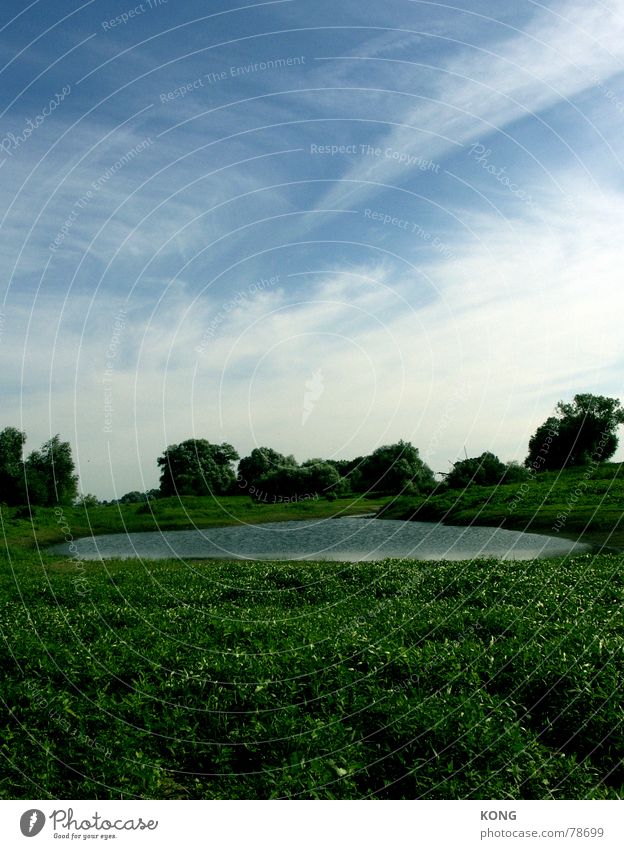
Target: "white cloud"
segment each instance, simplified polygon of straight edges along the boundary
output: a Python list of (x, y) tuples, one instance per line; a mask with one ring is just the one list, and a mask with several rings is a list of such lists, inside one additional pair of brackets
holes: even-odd
[[(8, 270), (24, 247), (8, 298), (3, 336), (5, 380), (19, 390), (5, 399), (5, 423), (23, 424), (33, 447), (57, 431), (74, 444), (85, 489), (110, 496), (157, 483), (156, 458), (166, 445), (194, 435), (232, 443), (243, 453), (262, 443), (298, 456), (356, 456), (398, 438), (412, 439), (439, 472), (464, 451), (522, 458), (530, 434), (558, 400), (586, 390), (617, 396), (620, 390), (622, 293), (619, 249), (624, 200), (615, 183), (597, 179), (602, 147), (578, 145), (584, 161), (551, 169), (538, 189), (536, 208), (509, 204), (509, 192), (480, 168), (474, 176), (501, 205), (499, 213), (471, 188), (440, 195), (455, 259), (451, 261), (391, 227), (380, 228), (371, 245), (355, 242), (363, 216), (335, 216), (325, 243), (298, 241), (328, 215), (289, 215), (298, 210), (335, 208), (379, 190), (346, 183), (328, 191), (296, 182), (314, 174), (405, 185), (412, 173), (384, 157), (354, 157), (328, 162), (279, 155), (230, 169), (227, 163), (305, 144), (318, 131), (343, 135), (351, 117), (412, 125), (421, 131), (369, 124), (381, 146), (439, 159), (454, 147), (442, 135), (466, 144), (485, 137), (493, 126), (512, 133), (517, 119), (561, 103), (620, 71), (624, 54), (622, 2), (599, 8), (571, 2), (537, 11), (523, 33), (511, 34), (443, 51), (438, 72), (404, 64), (347, 60), (310, 68), (305, 87), (395, 88), (430, 99), (331, 91), (258, 100), (235, 110), (215, 110), (166, 135), (113, 177), (74, 224), (62, 250), (56, 254), (35, 302), (34, 292), (49, 255), (48, 245), (87, 183), (147, 134), (148, 120), (95, 147), (114, 125), (104, 118), (73, 130), (70, 159), (57, 149), (22, 192), (4, 226), (0, 257)], [(360, 53), (380, 60), (420, 50), (422, 42), (400, 34), (378, 34), (363, 42)], [(47, 125), (14, 162), (5, 193), (5, 210), (36, 162), (49, 129)], [(103, 379), (116, 311), (135, 283), (108, 386)], [(304, 116), (337, 120), (245, 135), (247, 129)], [(306, 384), (322, 371), (323, 389), (303, 422)], [(272, 261), (282, 270), (278, 284), (250, 291)], [(207, 128), (212, 140), (242, 132), (242, 136), (182, 158), (205, 141)], [(78, 274), (77, 267), (99, 226), (125, 201), (90, 248)], [(175, 163), (133, 196), (140, 183), (170, 163)], [(25, 243), (30, 227), (53, 193), (55, 197)], [(609, 131), (614, 128), (612, 103), (597, 94), (609, 115)], [(535, 147), (538, 167), (553, 152)], [(79, 156), (92, 149), (84, 165), (71, 171)], [(272, 218), (272, 224), (246, 227), (260, 218)], [(190, 99), (177, 117), (191, 117)], [(29, 336), (25, 328), (34, 302)]]
[[(184, 287), (172, 288), (151, 318), (130, 309), (110, 381), (113, 408), (111, 433), (103, 432), (105, 351), (110, 342), (113, 311), (95, 310), (85, 325), (88, 297), (71, 301), (50, 374), (54, 330), (46, 307), (35, 311), (27, 356), (29, 385), (40, 389), (26, 392), (18, 406), (5, 405), (7, 419), (25, 422), (34, 445), (48, 437), (48, 408), (51, 416), (50, 433), (59, 431), (76, 444), (84, 488), (111, 495), (107, 455), (110, 444), (117, 491), (156, 484), (155, 459), (167, 444), (195, 435), (232, 443), (243, 453), (262, 443), (299, 456), (355, 456), (402, 437), (429, 451), (431, 464), (441, 471), (466, 448), (473, 455), (491, 449), (505, 458), (522, 457), (533, 428), (550, 413), (553, 403), (582, 390), (618, 394), (617, 369), (621, 355), (620, 317), (624, 301), (620, 286), (619, 223), (624, 217), (624, 201), (615, 191), (605, 197), (577, 182), (583, 200), (581, 217), (571, 214), (568, 205), (551, 203), (548, 229), (538, 220), (509, 222), (493, 215), (473, 215), (472, 225), (482, 241), (464, 247), (457, 261), (428, 268), (438, 296), (411, 310), (414, 290), (422, 286), (422, 277), (386, 264), (347, 269), (343, 274), (309, 275), (305, 299), (289, 287), (289, 281), (241, 299), (218, 323), (203, 354), (196, 351), (220, 310), (220, 300), (203, 295), (192, 304)], [(20, 368), (19, 340), (24, 338), (24, 317), (5, 326), (9, 373)], [(302, 407), (306, 381), (321, 368), (325, 390), (302, 427)], [(55, 389), (50, 398), (45, 390), (50, 375)]]
[[(465, 145), (486, 138), (489, 133), (507, 128), (515, 121), (538, 113), (595, 85), (596, 80), (603, 80), (621, 72), (624, 60), (624, 6), (621, 2), (611, 11), (575, 2), (560, 5), (558, 12), (541, 8), (531, 23), (521, 32), (484, 47), (480, 45), (466, 46), (441, 60), (439, 71), (422, 76), (418, 64), (411, 67), (402, 63), (374, 63), (375, 89), (385, 79), (389, 90), (403, 90), (418, 97), (385, 97), (392, 104), (393, 122), (426, 131), (426, 135), (398, 126), (389, 129), (379, 144), (391, 149), (438, 159), (453, 151), (452, 145), (444, 141), (443, 136)], [(392, 185), (404, 175), (405, 167), (387, 159), (366, 157), (355, 161), (342, 177), (350, 181), (375, 181)], [(336, 209), (348, 196), (350, 205), (374, 190), (369, 186), (346, 185), (330, 189), (318, 205)], [(366, 63), (356, 62), (352, 74), (366, 73)], [(414, 79), (424, 80), (424, 87), (415, 88)]]

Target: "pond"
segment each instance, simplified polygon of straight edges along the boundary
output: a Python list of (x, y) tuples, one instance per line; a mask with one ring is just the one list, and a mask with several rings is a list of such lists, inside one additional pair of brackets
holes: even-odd
[(519, 560), (590, 552), (589, 546), (560, 538), (481, 526), (459, 527), (430, 523), (375, 519), (368, 517), (296, 521), (190, 530), (115, 534), (84, 538), (75, 541), (73, 550), (68, 543), (51, 547), (51, 552), (92, 560), (108, 558), (182, 559), (201, 558), (275, 560), (291, 560), (374, 561), (390, 557), (423, 560), (456, 560), (490, 557)]

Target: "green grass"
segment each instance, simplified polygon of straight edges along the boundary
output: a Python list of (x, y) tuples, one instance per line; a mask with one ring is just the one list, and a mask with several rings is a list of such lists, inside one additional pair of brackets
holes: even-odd
[(423, 498), (407, 497), (394, 499), (382, 510), (384, 518), (440, 521), (450, 525), (492, 525), (532, 532), (556, 535), (592, 544), (600, 551), (624, 551), (624, 472), (620, 464), (606, 463), (593, 470), (580, 468), (562, 472), (552, 472), (536, 474), (524, 484), (517, 483), (493, 487), (470, 486), (464, 489), (448, 490)]
[[(10, 508), (0, 511), (7, 545), (0, 560), (0, 690), (4, 715), (0, 720), (0, 798), (233, 798), (624, 799), (624, 710), (621, 697), (624, 680), (624, 556), (602, 554), (532, 561), (423, 562), (387, 560), (377, 564), (132, 561), (78, 564), (45, 553), (45, 546), (64, 537), (63, 521), (74, 537), (92, 531), (145, 530), (364, 512), (386, 502), (318, 502), (266, 507), (241, 498), (219, 504), (202, 499), (158, 502), (154, 514), (137, 506), (65, 510), (60, 524), (54, 511), (36, 508), (31, 521)], [(608, 496), (620, 483), (613, 474), (601, 478)], [(609, 522), (617, 514), (602, 500)], [(464, 504), (467, 518), (479, 508)]]
[(2, 642), (0, 665), (5, 713), (0, 732), (2, 764), (1, 798), (498, 798), (623, 798), (624, 711), (621, 700), (624, 650), (622, 558), (615, 556), (584, 556), (562, 561), (434, 563), (385, 561), (379, 564), (261, 563), (106, 562), (89, 564), (86, 589), (76, 592), (73, 564), (21, 551), (3, 566), (0, 586)]
[(148, 504), (134, 504), (81, 507), (48, 508), (42, 507), (24, 508), (1, 508), (0, 517), (5, 541), (10, 548), (30, 549), (40, 546), (45, 547), (64, 540), (68, 527), (73, 538), (114, 533), (213, 527), (242, 524), (325, 518), (374, 513), (391, 500), (387, 497), (357, 495), (332, 501), (321, 499), (279, 504), (259, 503), (247, 496), (218, 497), (175, 497), (159, 499)]

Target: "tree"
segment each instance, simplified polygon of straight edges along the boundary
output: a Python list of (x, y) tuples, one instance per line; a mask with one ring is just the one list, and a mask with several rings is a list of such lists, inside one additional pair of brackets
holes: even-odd
[(75, 468), (69, 442), (62, 442), (58, 434), (44, 443), (40, 451), (33, 451), (27, 458), (24, 465), (26, 482), (26, 495), (29, 503), (50, 506), (56, 504), (73, 504), (78, 495), (78, 479), (74, 472)]
[(418, 451), (411, 443), (401, 440), (397, 443), (380, 447), (371, 454), (363, 459), (359, 467), (362, 488), (366, 490), (389, 494), (426, 492), (434, 488), (435, 480), (432, 470), (420, 459)]
[(523, 465), (514, 460), (507, 463), (503, 481), (502, 482), (506, 484), (519, 483), (526, 481), (530, 476), (529, 470)]
[(360, 492), (363, 488), (361, 467), (365, 457), (359, 456), (351, 460), (328, 460), (329, 463), (334, 466), (342, 478), (344, 478), (348, 485), (348, 488), (353, 492)]
[(335, 465), (331, 462), (320, 459), (310, 459), (302, 464), (302, 468), (306, 469), (308, 474), (308, 482), (309, 492), (331, 498), (347, 494), (350, 488), (348, 480), (341, 476)]
[(250, 455), (241, 459), (238, 466), (238, 475), (239, 489), (259, 488), (259, 482), (261, 478), (273, 472), (283, 468), (297, 468), (297, 463), (293, 455), (285, 456), (271, 448), (261, 447), (252, 450)]
[(95, 494), (89, 493), (79, 494), (75, 505), (87, 508), (97, 506), (101, 503), (99, 499)]
[(451, 471), (445, 478), (446, 485), (451, 488), (464, 488), (472, 484), (487, 486), (501, 483), (506, 473), (507, 468), (496, 455), (490, 452), (484, 452), (479, 457), (460, 460), (454, 463)]
[(6, 427), (0, 433), (0, 501), (10, 505), (18, 504), (23, 502), (24, 488), (23, 447), (26, 440), (26, 434), (13, 427)]
[(284, 466), (274, 469), (259, 477), (249, 490), (250, 495), (254, 498), (261, 501), (281, 501), (313, 497), (314, 493), (311, 488), (311, 474), (309, 469), (298, 466)]
[(227, 443), (213, 445), (204, 439), (190, 439), (181, 443), (168, 446), (163, 455), (157, 459), (157, 465), (161, 467), (160, 482), (160, 491), (163, 496), (176, 495), (191, 495), (224, 494), (231, 488), (235, 480), (235, 475), (232, 464), (240, 458), (235, 449)]
[(258, 500), (267, 501), (288, 500), (315, 497), (319, 495), (334, 498), (347, 492), (349, 488), (348, 482), (341, 476), (334, 463), (320, 458), (310, 459), (299, 465), (293, 456), (285, 456), (269, 448), (259, 448), (253, 450), (250, 456), (242, 459), (239, 464), (238, 471), (239, 487), (246, 489), (249, 494)]
[(131, 491), (121, 496), (115, 503), (121, 504), (144, 503), (155, 499), (160, 495), (160, 491), (156, 489), (152, 489), (144, 492), (140, 491)]
[(624, 423), (624, 411), (618, 399), (586, 393), (575, 395), (571, 403), (558, 402), (555, 415), (548, 418), (536, 431), (529, 441), (529, 452), (524, 465), (538, 471), (586, 465), (591, 461), (602, 462), (612, 457), (618, 447), (617, 427)]

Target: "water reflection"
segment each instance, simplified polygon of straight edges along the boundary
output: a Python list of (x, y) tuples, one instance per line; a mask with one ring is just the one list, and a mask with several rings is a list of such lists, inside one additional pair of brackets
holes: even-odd
[(455, 560), (489, 557), (508, 559), (529, 559), (588, 552), (589, 546), (561, 538), (486, 527), (458, 527), (439, 524), (365, 518), (346, 518), (286, 522), (193, 530), (114, 534), (80, 539), (75, 542), (76, 549), (70, 552), (67, 544), (54, 546), (51, 551), (86, 559), (119, 558), (218, 558), (222, 559), (372, 561), (391, 557), (424, 560)]

